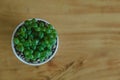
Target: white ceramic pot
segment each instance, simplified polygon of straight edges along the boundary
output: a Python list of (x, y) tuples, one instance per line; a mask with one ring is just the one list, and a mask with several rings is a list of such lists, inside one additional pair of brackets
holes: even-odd
[[(13, 39), (14, 39), (14, 36), (16, 32), (19, 28), (20, 26), (24, 24), (24, 21), (22, 22), (18, 25), (17, 26), (13, 32), (11, 42), (11, 44), (13, 52), (18, 59), (22, 62), (26, 64), (34, 66), (38, 66), (46, 63), (52, 59), (55, 55), (58, 49), (59, 41), (59, 37), (57, 35), (57, 44), (56, 48), (54, 52), (50, 57), (51, 58), (49, 58), (43, 62), (39, 63), (29, 63), (21, 58), (22, 57), (19, 57), (16, 51), (15, 51)], [(43, 19), (37, 18), (34, 19), (39, 20), (46, 22), (44, 23), (49, 23), (49, 22)], [(27, 19), (30, 20), (32, 19)]]

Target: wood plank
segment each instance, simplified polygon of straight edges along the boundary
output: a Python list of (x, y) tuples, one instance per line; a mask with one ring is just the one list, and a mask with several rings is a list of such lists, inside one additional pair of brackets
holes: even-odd
[[(0, 3), (0, 80), (120, 80), (120, 0), (58, 0), (28, 0), (30, 1), (24, 0), (2, 0)], [(12, 51), (11, 46), (11, 38), (13, 31), (20, 22), (30, 18), (35, 18), (33, 17), (42, 18), (48, 21), (52, 24), (54, 25), (58, 32), (60, 40), (59, 48), (57, 53), (53, 59), (49, 62), (41, 66), (39, 66), (35, 67), (26, 65), (19, 61), (15, 56)]]

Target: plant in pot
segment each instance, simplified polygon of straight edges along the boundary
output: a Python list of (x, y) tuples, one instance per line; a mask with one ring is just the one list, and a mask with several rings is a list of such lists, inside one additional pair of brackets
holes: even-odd
[(30, 19), (25, 21), (18, 25), (16, 29), (14, 31), (12, 37), (12, 48), (14, 53), (19, 60), (26, 64), (33, 65), (39, 65), (43, 64), (47, 62), (53, 58), (57, 50), (58, 46), (58, 35), (54, 27), (48, 22), (42, 19), (32, 18), (34, 19)]

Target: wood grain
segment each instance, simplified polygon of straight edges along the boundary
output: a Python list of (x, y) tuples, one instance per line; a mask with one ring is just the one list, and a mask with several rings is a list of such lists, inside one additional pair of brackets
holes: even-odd
[[(0, 3), (0, 80), (120, 80), (120, 0), (28, 0), (1, 0)], [(49, 62), (41, 66), (39, 66), (35, 67), (26, 65), (19, 61), (14, 55), (11, 48), (11, 39), (12, 33), (16, 26), (17, 25), (22, 21), (34, 17), (41, 18), (47, 20), (52, 24), (54, 25), (57, 30), (59, 34), (60, 42), (59, 49), (55, 57)]]

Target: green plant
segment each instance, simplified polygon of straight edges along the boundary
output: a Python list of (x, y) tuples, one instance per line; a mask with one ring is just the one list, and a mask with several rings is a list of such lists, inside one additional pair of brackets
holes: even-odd
[(57, 33), (55, 29), (54, 29), (52, 25), (40, 20), (37, 20), (33, 18), (32, 20), (26, 20), (23, 25), (20, 26), (17, 30), (14, 37), (13, 42), (14, 40), (14, 45), (16, 52), (20, 52), (19, 53), (24, 55), (26, 61), (34, 61), (38, 60), (43, 61), (47, 58), (52, 54), (52, 49), (56, 42), (57, 38)]

